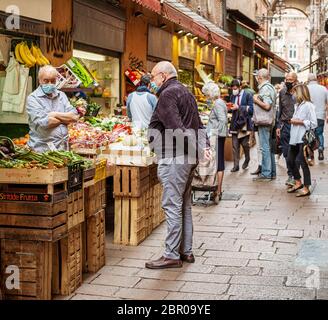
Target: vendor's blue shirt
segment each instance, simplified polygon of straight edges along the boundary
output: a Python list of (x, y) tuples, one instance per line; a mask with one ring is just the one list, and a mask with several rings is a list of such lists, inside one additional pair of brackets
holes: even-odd
[(66, 95), (62, 92), (56, 90), (52, 98), (44, 93), (41, 87), (38, 87), (27, 99), (27, 110), (30, 130), (29, 135), (30, 136), (28, 146), (36, 152), (43, 152), (51, 150), (48, 144), (52, 144), (59, 150), (68, 150), (68, 130), (67, 125), (62, 124), (54, 128), (48, 128), (48, 114), (52, 112), (59, 112), (66, 113), (71, 112), (78, 114), (77, 110), (71, 105)]

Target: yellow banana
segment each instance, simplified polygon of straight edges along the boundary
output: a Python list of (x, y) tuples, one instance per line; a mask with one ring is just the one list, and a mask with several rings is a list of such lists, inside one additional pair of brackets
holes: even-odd
[(20, 49), (21, 43), (20, 43), (16, 45), (15, 50), (15, 57), (18, 62), (22, 64), (26, 64), (25, 63), (21, 57), (20, 53)]
[(31, 60), (33, 65), (37, 64), (36, 63), (36, 60), (32, 54), (30, 49), (26, 43), (25, 42), (25, 47), (26, 53), (29, 59), (30, 60)]
[(46, 58), (39, 47), (37, 47), (37, 50), (40, 58), (44, 61), (45, 65), (50, 65), (50, 61)]
[(19, 47), (19, 50), (20, 56), (22, 60), (23, 61), (25, 62), (23, 63), (27, 65), (25, 66), (31, 67), (33, 64), (31, 60), (30, 60), (26, 54), (26, 51), (24, 43), (21, 43)]
[(44, 62), (40, 56), (36, 46), (32, 45), (32, 46), (31, 50), (32, 54), (36, 60), (36, 62), (39, 66), (43, 66), (44, 64)]

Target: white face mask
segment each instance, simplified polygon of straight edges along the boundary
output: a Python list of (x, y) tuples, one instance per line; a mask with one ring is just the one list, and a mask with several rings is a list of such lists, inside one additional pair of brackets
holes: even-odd
[(233, 90), (233, 95), (236, 96), (239, 94), (239, 90), (237, 89), (235, 90)]

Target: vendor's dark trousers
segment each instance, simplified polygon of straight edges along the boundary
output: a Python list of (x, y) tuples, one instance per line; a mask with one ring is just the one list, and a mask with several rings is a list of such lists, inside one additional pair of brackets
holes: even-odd
[(293, 176), (293, 172), (288, 163), (288, 159), (289, 147), (290, 147), (289, 143), (290, 139), (290, 135), (291, 125), (287, 123), (283, 123), (281, 130), (280, 142), (282, 150), (283, 155), (286, 161), (287, 171), (289, 177)]
[(232, 134), (232, 138), (233, 154), (234, 167), (239, 167), (240, 157), (240, 147), (241, 145), (243, 149), (245, 154), (245, 161), (250, 161), (250, 152), (249, 139), (249, 135), (246, 136), (242, 138), (238, 139), (238, 135), (236, 134)]
[(187, 157), (184, 164), (181, 164), (176, 158), (164, 163), (159, 162), (158, 167), (158, 177), (163, 187), (162, 207), (165, 211), (167, 226), (167, 233), (164, 256), (169, 259), (180, 259), (180, 253), (187, 255), (192, 254), (193, 225), (192, 216), (192, 205), (191, 201), (192, 181), (196, 164), (187, 164)]
[(298, 145), (290, 145), (288, 156), (288, 161), (289, 165), (292, 170), (294, 179), (297, 180), (301, 180), (300, 169), (300, 167), (302, 167), (304, 178), (304, 185), (306, 186), (310, 186), (311, 184), (311, 175), (309, 167), (304, 157), (303, 146), (305, 145), (301, 144), (296, 144)]

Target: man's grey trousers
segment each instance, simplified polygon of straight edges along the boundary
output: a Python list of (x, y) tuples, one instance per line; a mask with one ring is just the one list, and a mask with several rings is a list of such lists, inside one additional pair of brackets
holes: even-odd
[(158, 177), (163, 187), (163, 192), (162, 207), (165, 211), (167, 226), (166, 249), (165, 247), (164, 257), (171, 259), (180, 259), (180, 253), (188, 255), (192, 254), (193, 227), (192, 214), (191, 192), (192, 186), (192, 182), (194, 171), (197, 166), (195, 163), (191, 164), (186, 163), (187, 159), (185, 157), (184, 162), (175, 158), (173, 159), (165, 159), (165, 161), (160, 161), (158, 165)]

